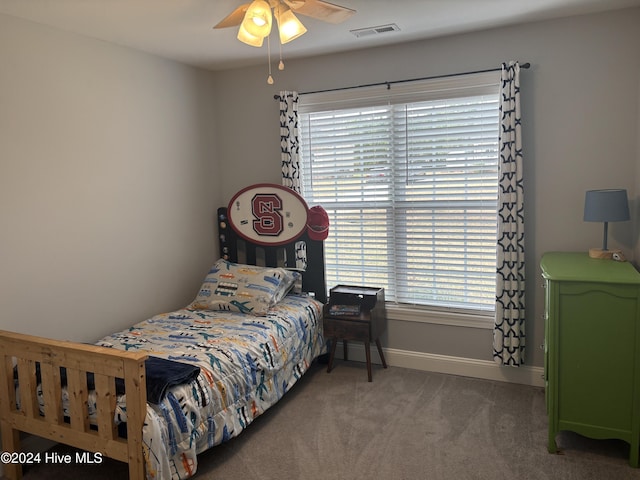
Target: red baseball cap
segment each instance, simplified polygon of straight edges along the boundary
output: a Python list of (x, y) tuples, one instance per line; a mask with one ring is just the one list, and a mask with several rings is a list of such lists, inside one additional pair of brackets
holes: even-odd
[(328, 215), (324, 208), (318, 205), (319, 206), (314, 206), (309, 209), (307, 221), (307, 232), (310, 239), (318, 241), (326, 240), (329, 232), (329, 224), (330, 224)]

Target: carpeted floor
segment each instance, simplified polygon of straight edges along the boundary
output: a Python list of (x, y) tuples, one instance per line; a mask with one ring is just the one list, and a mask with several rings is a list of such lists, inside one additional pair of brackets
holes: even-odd
[[(368, 382), (364, 363), (338, 361), (333, 371), (327, 375), (324, 365), (314, 365), (280, 403), (261, 416), (240, 436), (199, 456), (199, 467), (195, 478), (201, 480), (265, 479), (348, 480), (396, 479), (461, 480), (505, 479), (534, 480), (610, 480), (640, 479), (640, 470), (628, 466), (629, 445), (624, 442), (586, 439), (575, 434), (563, 432), (556, 438), (563, 454), (553, 455), (546, 451), (547, 425), (543, 390), (539, 388), (390, 367), (386, 370), (374, 366), (373, 383)], [(65, 466), (39, 465), (27, 471), (23, 480), (105, 480), (128, 479), (126, 465), (106, 459), (102, 464)], [(66, 447), (55, 447), (61, 452), (67, 452)]]

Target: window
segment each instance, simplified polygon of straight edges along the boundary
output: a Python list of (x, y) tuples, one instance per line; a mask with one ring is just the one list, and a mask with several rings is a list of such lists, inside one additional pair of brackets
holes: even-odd
[(324, 242), (328, 285), (349, 284), (385, 287), (386, 299), (402, 304), (491, 312), (494, 308), (496, 255), (499, 103), (499, 72), (477, 74), (382, 86), (301, 95), (299, 107), (303, 193), (310, 205), (321, 204), (331, 217), (330, 237)]

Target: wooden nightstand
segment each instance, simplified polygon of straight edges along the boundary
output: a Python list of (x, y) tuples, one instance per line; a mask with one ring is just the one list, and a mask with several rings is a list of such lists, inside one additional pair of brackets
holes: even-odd
[(379, 337), (383, 334), (386, 328), (386, 312), (384, 294), (384, 289), (352, 286), (339, 285), (331, 289), (329, 303), (324, 307), (323, 318), (324, 336), (332, 341), (327, 372), (332, 370), (337, 341), (342, 338), (344, 351), (344, 359), (348, 361), (348, 341), (364, 341), (368, 376), (368, 381), (372, 382), (370, 343), (375, 341), (383, 367), (387, 368)]

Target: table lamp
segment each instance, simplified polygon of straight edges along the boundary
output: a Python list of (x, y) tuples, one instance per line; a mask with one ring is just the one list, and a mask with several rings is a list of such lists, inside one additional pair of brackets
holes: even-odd
[(600, 190), (593, 190), (587, 191), (585, 196), (584, 221), (597, 222), (604, 222), (603, 242), (602, 249), (592, 248), (588, 252), (591, 258), (613, 258), (613, 254), (622, 255), (619, 250), (612, 251), (607, 249), (608, 226), (608, 222), (628, 221), (630, 218), (627, 195), (626, 189), (604, 189)]

